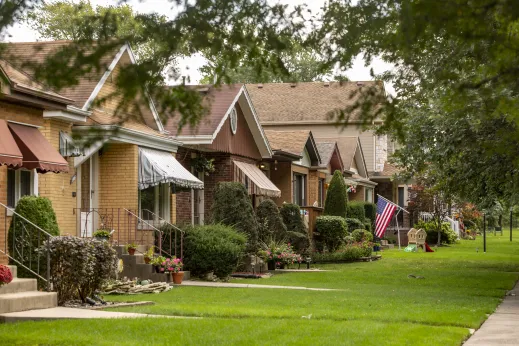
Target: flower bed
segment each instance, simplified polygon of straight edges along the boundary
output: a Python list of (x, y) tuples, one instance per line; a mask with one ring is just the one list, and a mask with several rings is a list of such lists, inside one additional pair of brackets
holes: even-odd
[(260, 251), (259, 254), (262, 259), (267, 262), (273, 264), (277, 267), (281, 267), (288, 266), (298, 263), (299, 264), (303, 262), (303, 257), (295, 252), (292, 247), (290, 243), (285, 244), (279, 243), (272, 243), (265, 249)]

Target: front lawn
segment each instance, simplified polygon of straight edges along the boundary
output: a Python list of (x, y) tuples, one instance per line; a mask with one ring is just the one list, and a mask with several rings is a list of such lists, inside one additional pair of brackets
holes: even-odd
[[(0, 326), (2, 339), (11, 344), (72, 344), (77, 345), (152, 344), (242, 344), (407, 345), (458, 345), (469, 336), (469, 328), (477, 328), (494, 309), (519, 277), (519, 230), (513, 234), (518, 241), (509, 242), (507, 232), (502, 236), (488, 235), (488, 253), (483, 253), (482, 238), (443, 248), (434, 253), (406, 253), (396, 250), (383, 252), (383, 260), (375, 262), (315, 266), (335, 271), (314, 273), (288, 273), (276, 275), (269, 279), (234, 281), (244, 283), (332, 288), (338, 291), (304, 291), (273, 289), (254, 289), (179, 287), (160, 295), (118, 296), (109, 298), (120, 301), (154, 300), (156, 305), (116, 309), (122, 311), (169, 315), (197, 316), (203, 319), (156, 319), (85, 321), (29, 322)], [(424, 279), (408, 279), (409, 274), (421, 275)]]

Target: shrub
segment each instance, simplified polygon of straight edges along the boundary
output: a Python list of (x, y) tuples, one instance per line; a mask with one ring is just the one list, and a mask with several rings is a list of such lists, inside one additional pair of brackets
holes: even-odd
[(310, 245), (310, 241), (307, 229), (304, 223), (303, 219), (301, 215), (301, 210), (298, 205), (289, 203), (285, 203), (281, 208), (280, 212), (284, 223), (286, 226), (288, 239), (294, 248), (298, 253), (305, 253), (308, 249)]
[(372, 224), (370, 219), (366, 218), (364, 221), (364, 226), (365, 230), (370, 231), (368, 232), (372, 232)]
[(347, 228), (348, 232), (352, 232), (356, 229), (363, 229), (364, 227), (364, 226), (363, 222), (358, 219), (351, 218), (347, 218), (345, 219), (347, 226)]
[(316, 263), (331, 262), (350, 262), (355, 261), (363, 257), (370, 257), (372, 253), (373, 244), (369, 242), (362, 243), (356, 243), (348, 244), (344, 245), (334, 252), (322, 253), (314, 253), (312, 256), (312, 261)]
[[(40, 274), (46, 272), (46, 261), (40, 258), (39, 269), (38, 268), (38, 247), (41, 246), (46, 239), (36, 228), (15, 214), (13, 217), (8, 233), (8, 246), (9, 252), (16, 260), (32, 269), (35, 272)], [(51, 235), (56, 236), (60, 234), (55, 213), (52, 207), (51, 201), (47, 198), (35, 196), (25, 196), (20, 199), (15, 209), (15, 212), (36, 225)], [(18, 268), (18, 276), (33, 278), (34, 274), (20, 266)], [(11, 259), (9, 264), (16, 265), (17, 263)], [(43, 284), (42, 280), (38, 280), (39, 287)], [(13, 238), (15, 238), (15, 245), (16, 249), (13, 248)], [(23, 245), (23, 252), (21, 248)]]
[[(430, 244), (437, 244), (438, 240), (438, 233), (436, 227), (436, 223), (433, 221), (425, 222), (420, 220), (417, 224), (415, 224), (414, 228), (419, 229), (424, 229), (427, 234), (426, 242)], [(441, 243), (446, 244), (451, 244), (456, 243), (457, 237), (454, 231), (450, 227), (449, 223), (443, 222), (441, 230)]]
[(239, 261), (245, 252), (247, 240), (245, 235), (229, 226), (221, 224), (209, 225), (193, 227), (186, 229), (186, 234), (184, 242), (184, 267), (195, 275), (204, 275), (210, 272), (220, 278), (226, 278), (238, 267)]
[(337, 216), (321, 216), (316, 219), (316, 229), (319, 234), (318, 239), (321, 244), (318, 244), (318, 248), (322, 249), (322, 244), (326, 245), (327, 249), (332, 252), (339, 248), (343, 244), (345, 236), (347, 235), (347, 227), (345, 219), (341, 217)]
[(255, 253), (258, 248), (258, 227), (251, 200), (243, 184), (236, 182), (221, 182), (216, 185), (214, 193), (214, 200), (211, 208), (212, 220), (215, 223), (220, 223), (224, 225), (231, 226), (236, 230), (246, 235), (248, 251)]
[(374, 224), (375, 224), (376, 218), (376, 208), (377, 210), (376, 204), (368, 202), (366, 202), (363, 204), (365, 212), (365, 217), (370, 220), (371, 226), (372, 229)]
[(350, 218), (354, 218), (360, 220), (365, 220), (366, 216), (365, 215), (364, 204), (363, 202), (355, 201), (350, 201), (347, 206), (347, 217)]
[[(58, 303), (61, 305), (66, 302), (78, 298), (85, 302), (86, 298), (92, 295), (95, 291), (100, 290), (104, 281), (114, 277), (117, 269), (117, 258), (116, 251), (112, 248), (108, 242), (91, 239), (68, 236), (51, 238), (48, 244), (50, 249), (51, 265), (50, 271), (51, 275), (51, 282), (58, 295)], [(41, 249), (41, 251), (47, 251), (47, 243)]]
[(284, 223), (279, 210), (275, 202), (269, 199), (265, 199), (258, 206), (256, 210), (256, 215), (258, 223), (259, 230), (258, 235), (259, 240), (263, 243), (270, 239), (279, 240), (283, 240), (287, 238), (287, 228)]
[(363, 229), (357, 229), (353, 231), (351, 235), (356, 242), (362, 242), (364, 241), (371, 242), (373, 241), (373, 237), (372, 233), (367, 231)]
[(342, 173), (338, 170), (336, 170), (333, 176), (326, 194), (325, 204), (324, 208), (323, 215), (328, 216), (339, 216), (345, 218), (347, 215), (347, 195), (346, 188), (344, 180)]

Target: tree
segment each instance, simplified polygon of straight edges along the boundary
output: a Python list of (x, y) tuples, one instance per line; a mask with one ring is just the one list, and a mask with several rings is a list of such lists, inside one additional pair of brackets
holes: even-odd
[(287, 228), (283, 221), (278, 206), (270, 199), (264, 199), (258, 206), (256, 210), (256, 217), (258, 222), (259, 232), (259, 240), (265, 242), (272, 240), (277, 241), (286, 240), (287, 236)]
[(340, 216), (346, 219), (347, 213), (347, 195), (345, 183), (342, 174), (339, 170), (336, 170), (333, 176), (327, 191), (325, 202), (323, 215)]
[[(215, 74), (218, 78), (218, 71), (226, 70), (227, 74), (226, 82), (233, 83), (262, 83), (285, 82), (303, 82), (322, 81), (326, 74), (331, 74), (331, 70), (324, 69), (324, 60), (316, 51), (309, 48), (304, 48), (299, 44), (292, 42), (289, 50), (281, 54), (281, 61), (282, 65), (277, 66), (273, 66), (274, 71), (264, 68), (261, 64), (257, 64), (255, 68), (244, 61), (250, 58), (246, 57), (237, 66), (233, 68), (219, 55), (213, 56), (207, 55), (208, 63), (200, 69), (202, 73), (203, 77), (201, 82), (205, 84), (212, 84), (215, 79)], [(286, 68), (288, 74), (282, 74), (282, 68)]]
[(309, 236), (306, 225), (305, 225), (301, 216), (301, 211), (300, 207), (296, 204), (290, 203), (284, 203), (281, 208), (280, 213), (282, 217), (284, 224), (286, 225), (287, 231), (288, 240), (290, 243), (298, 253), (304, 253), (308, 251), (310, 247), (310, 241)]

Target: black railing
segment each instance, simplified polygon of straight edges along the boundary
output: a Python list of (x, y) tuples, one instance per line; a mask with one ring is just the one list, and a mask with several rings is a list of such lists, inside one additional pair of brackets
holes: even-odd
[(0, 248), (0, 252), (8, 257), (10, 263), (18, 266), (18, 272), (20, 276), (36, 276), (40, 285), (44, 284), (47, 290), (51, 291), (50, 282), (50, 244), (49, 240), (55, 237), (19, 214), (13, 209), (1, 203), (0, 207), (4, 209), (4, 228), (6, 239), (3, 248)]

